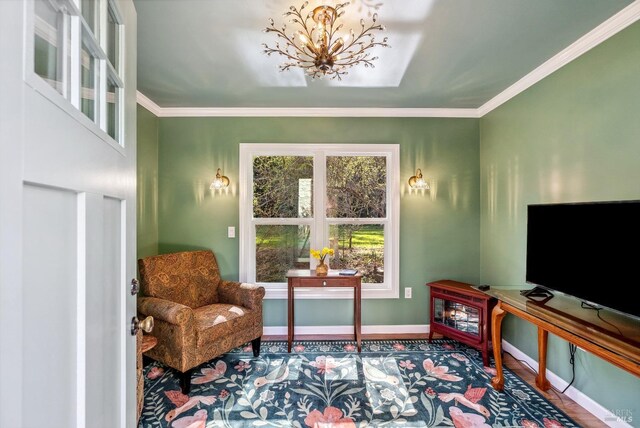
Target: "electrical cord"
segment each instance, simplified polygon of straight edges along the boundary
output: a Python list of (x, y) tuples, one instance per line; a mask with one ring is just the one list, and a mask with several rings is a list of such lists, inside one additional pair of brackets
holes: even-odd
[[(569, 344), (570, 358), (570, 363), (572, 367), (572, 378), (569, 384), (561, 391), (554, 387), (551, 389), (561, 402), (564, 403), (562, 397), (557, 392), (564, 394), (569, 387), (574, 383), (575, 377), (575, 353), (577, 348), (574, 344)], [(504, 353), (507, 354), (516, 361), (527, 367), (530, 370), (537, 376), (539, 372), (531, 366), (527, 361), (520, 359), (516, 357), (508, 351), (503, 350)]]
[(509, 355), (510, 356), (515, 360), (520, 363), (527, 366), (531, 371), (537, 375), (538, 373), (527, 361), (520, 359), (516, 358), (514, 355), (507, 351), (503, 350), (504, 353)]
[(614, 327), (622, 337), (625, 337), (622, 333), (620, 329), (614, 324), (606, 320), (600, 315), (600, 310), (601, 312), (602, 308), (594, 306), (594, 305), (587, 303), (583, 301), (582, 303), (581, 301), (581, 308), (586, 309), (595, 310), (596, 312), (597, 317), (605, 323), (610, 325)]
[(575, 377), (575, 355), (577, 347), (576, 345), (569, 343), (570, 362), (572, 369), (572, 378), (570, 382), (560, 393), (564, 394), (570, 386), (574, 383)]

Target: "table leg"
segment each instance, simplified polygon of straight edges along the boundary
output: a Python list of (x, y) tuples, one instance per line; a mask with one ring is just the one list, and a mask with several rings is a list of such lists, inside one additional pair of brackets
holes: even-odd
[(356, 339), (358, 352), (361, 352), (361, 285), (354, 286), (354, 321), (355, 337)]
[(483, 365), (488, 367), (490, 364), (488, 345), (489, 341), (488, 339), (488, 335), (489, 329), (488, 322), (483, 322), (482, 329), (482, 334), (483, 340), (482, 349)]
[(294, 298), (293, 294), (294, 292), (294, 287), (292, 287), (291, 279), (289, 279), (288, 284), (288, 352), (291, 353), (292, 344), (294, 333)]
[(501, 327), (502, 320), (506, 314), (499, 301), (492, 311), (492, 343), (493, 347), (496, 372), (496, 376), (491, 381), (493, 388), (500, 391), (504, 389), (504, 377), (502, 365)]
[(546, 362), (547, 350), (548, 332), (540, 327), (538, 327), (538, 357), (539, 361), (538, 374), (536, 378), (536, 386), (542, 390), (547, 391), (551, 387), (550, 383), (546, 378)]

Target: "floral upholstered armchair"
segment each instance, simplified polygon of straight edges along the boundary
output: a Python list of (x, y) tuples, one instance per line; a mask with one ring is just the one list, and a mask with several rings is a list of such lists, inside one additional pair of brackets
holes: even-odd
[(144, 355), (163, 363), (181, 372), (181, 387), (185, 394), (189, 392), (191, 375), (195, 367), (251, 340), (254, 355), (259, 356), (261, 338), (263, 331), (262, 302), (265, 292), (264, 288), (253, 285), (221, 280), (215, 256), (212, 251), (189, 251), (142, 258), (138, 261), (143, 297), (138, 298), (138, 312), (145, 316), (153, 316), (155, 323), (153, 334), (158, 338), (158, 344)]

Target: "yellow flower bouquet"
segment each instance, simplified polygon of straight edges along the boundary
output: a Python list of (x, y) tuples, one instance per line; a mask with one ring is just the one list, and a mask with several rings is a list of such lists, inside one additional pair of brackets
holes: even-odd
[(319, 276), (326, 276), (328, 272), (329, 268), (324, 262), (327, 256), (327, 255), (334, 256), (334, 250), (325, 247), (320, 251), (312, 249), (310, 251), (311, 256), (319, 260), (319, 264), (316, 267), (315, 273)]
[(325, 259), (327, 255), (333, 256), (334, 254), (334, 250), (327, 247), (324, 247), (321, 251), (312, 249), (310, 251), (310, 255), (316, 259), (320, 261), (320, 264), (324, 264)]

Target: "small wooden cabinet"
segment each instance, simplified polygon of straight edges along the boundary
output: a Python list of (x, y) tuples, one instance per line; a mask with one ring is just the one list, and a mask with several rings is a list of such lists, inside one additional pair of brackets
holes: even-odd
[(429, 340), (431, 340), (434, 333), (438, 333), (476, 348), (482, 352), (484, 366), (489, 366), (489, 343), (491, 336), (489, 318), (492, 310), (496, 303), (495, 299), (482, 292), (472, 288), (470, 284), (449, 280), (441, 280), (425, 284), (430, 288), (430, 325)]

